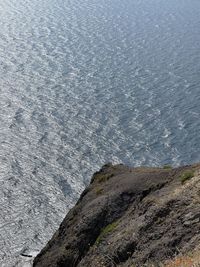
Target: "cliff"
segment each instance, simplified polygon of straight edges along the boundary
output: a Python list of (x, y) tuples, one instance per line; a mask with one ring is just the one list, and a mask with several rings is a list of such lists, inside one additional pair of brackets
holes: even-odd
[(111, 166), (111, 164), (107, 164), (98, 172), (93, 175), (91, 182), (87, 189), (83, 192), (79, 200), (73, 209), (69, 212), (52, 238), (45, 247), (35, 259), (33, 266), (38, 267), (76, 267), (94, 267), (125, 266), (129, 267), (138, 266), (146, 266), (152, 262), (155, 267), (178, 254), (186, 255), (190, 252), (194, 252), (200, 244), (200, 164), (172, 169), (168, 166), (161, 168), (150, 168), (146, 167), (136, 168), (132, 168), (122, 165)]

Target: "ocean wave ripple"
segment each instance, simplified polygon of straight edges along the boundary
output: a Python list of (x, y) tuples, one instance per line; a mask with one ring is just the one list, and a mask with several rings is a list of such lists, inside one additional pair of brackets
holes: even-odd
[(164, 164), (176, 165), (200, 161), (200, 145), (198, 133), (200, 129), (199, 83), (200, 62), (199, 46), (200, 40), (199, 1), (179, 0), (171, 0), (164, 2), (160, 0), (130, 0), (124, 1), (98, 0), (50, 0), (46, 1), (26, 0), (2, 0), (0, 6), (0, 167), (0, 266), (22, 266), (21, 253), (30, 254), (41, 249), (58, 226), (66, 213), (70, 209), (89, 180), (93, 172), (106, 162), (111, 161), (115, 163), (121, 162), (133, 165), (151, 165), (156, 166)]

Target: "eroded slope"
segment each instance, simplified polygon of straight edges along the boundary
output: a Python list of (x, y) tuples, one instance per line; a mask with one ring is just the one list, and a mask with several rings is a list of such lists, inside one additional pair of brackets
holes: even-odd
[(75, 207), (69, 212), (57, 231), (47, 245), (35, 259), (34, 266), (39, 267), (55, 266), (68, 267), (79, 266), (77, 267), (120, 266), (141, 266), (148, 262), (162, 262), (180, 252), (185, 252), (193, 249), (200, 243), (200, 186), (199, 165), (188, 166), (174, 169), (168, 168), (131, 168), (121, 165), (113, 166), (109, 164), (104, 166), (100, 171), (94, 174), (90, 186), (84, 191)]

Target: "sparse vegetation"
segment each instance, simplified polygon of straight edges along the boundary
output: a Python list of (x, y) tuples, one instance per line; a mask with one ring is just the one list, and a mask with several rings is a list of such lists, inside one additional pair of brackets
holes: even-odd
[(95, 190), (97, 195), (101, 195), (103, 191), (103, 188), (99, 187), (98, 186)]
[[(58, 259), (61, 263), (64, 257), (68, 266), (82, 265), (82, 267), (93, 266), (121, 266), (125, 265), (133, 267), (200, 267), (200, 247), (199, 242), (200, 236), (199, 232), (200, 226), (199, 214), (200, 206), (200, 164), (193, 165), (164, 170), (163, 166), (158, 168), (145, 167), (131, 168), (119, 166), (114, 169), (111, 167), (102, 170), (94, 174), (92, 182), (86, 190), (82, 193), (81, 198), (74, 208), (69, 213), (52, 239), (50, 244), (59, 243), (50, 249), (48, 245), (45, 249), (45, 255), (37, 256), (35, 260), (36, 264), (42, 262), (51, 266), (52, 262), (56, 264)], [(64, 247), (66, 251), (59, 251), (60, 246)], [(195, 251), (190, 251), (195, 247)]]
[(100, 183), (108, 181), (110, 178), (114, 176), (114, 174), (112, 173), (99, 173), (95, 175), (94, 179), (96, 180)]
[(112, 223), (108, 225), (104, 228), (101, 230), (100, 234), (96, 240), (95, 244), (97, 245), (101, 242), (103, 238), (111, 232), (117, 227), (117, 223), (115, 222)]
[(184, 172), (180, 177), (181, 183), (184, 184), (185, 182), (193, 177), (194, 177), (194, 171), (192, 170), (188, 170)]
[(172, 166), (170, 165), (165, 165), (164, 164), (163, 169), (172, 169)]

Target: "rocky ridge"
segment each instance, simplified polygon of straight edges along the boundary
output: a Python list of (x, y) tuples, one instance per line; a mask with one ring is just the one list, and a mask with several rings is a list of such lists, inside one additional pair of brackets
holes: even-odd
[(126, 267), (145, 266), (151, 263), (155, 265), (162, 263), (180, 253), (186, 254), (199, 246), (200, 242), (200, 165), (198, 164), (171, 169), (170, 165), (163, 168), (152, 168), (146, 167), (132, 168), (122, 165), (117, 165), (107, 164), (98, 172), (93, 175), (90, 185), (83, 192), (74, 208), (70, 210), (57, 231), (45, 247), (35, 259), (33, 266), (38, 267), (102, 267), (121, 266)]

